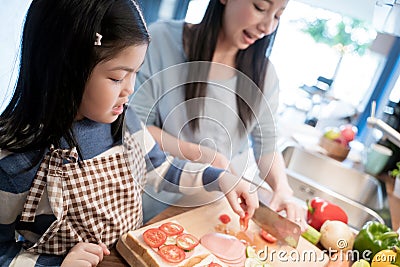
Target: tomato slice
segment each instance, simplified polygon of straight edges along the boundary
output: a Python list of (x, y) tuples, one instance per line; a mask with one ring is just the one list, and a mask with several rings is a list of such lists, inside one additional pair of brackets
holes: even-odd
[(143, 233), (143, 238), (146, 244), (153, 248), (157, 248), (164, 244), (167, 239), (167, 234), (161, 230), (157, 228), (150, 228)]
[(178, 263), (184, 260), (185, 258), (185, 252), (180, 248), (175, 245), (166, 245), (159, 248), (159, 254), (163, 259), (164, 260), (171, 263)]
[(250, 218), (249, 214), (247, 213), (249, 212), (245, 212), (245, 216), (244, 217), (239, 219), (239, 221), (240, 227), (242, 231), (246, 231), (248, 229), (248, 225)]
[(217, 263), (212, 262), (207, 266), (210, 267), (223, 267), (221, 265)]
[(184, 231), (184, 228), (180, 225), (176, 223), (170, 222), (168, 222), (163, 224), (158, 228), (161, 230), (165, 232), (168, 236), (172, 236), (180, 234)]
[(199, 244), (199, 240), (194, 236), (190, 234), (182, 234), (176, 237), (176, 245), (184, 250), (189, 251), (193, 249)]
[(269, 243), (273, 243), (277, 242), (277, 238), (272, 235), (263, 229), (260, 230), (260, 235), (263, 239)]
[(219, 216), (219, 220), (224, 224), (228, 224), (231, 220), (232, 219), (228, 216), (230, 215), (224, 214), (223, 214)]

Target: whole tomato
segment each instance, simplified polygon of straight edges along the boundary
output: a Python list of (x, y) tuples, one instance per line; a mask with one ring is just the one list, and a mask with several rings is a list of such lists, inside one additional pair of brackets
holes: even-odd
[(350, 124), (348, 125), (344, 125), (340, 127), (340, 132), (342, 137), (348, 142), (350, 142), (354, 140), (355, 136), (357, 133), (357, 127), (354, 126)]

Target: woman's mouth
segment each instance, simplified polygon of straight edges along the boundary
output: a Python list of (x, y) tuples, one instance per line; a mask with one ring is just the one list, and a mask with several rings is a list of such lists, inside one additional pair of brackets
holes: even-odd
[(245, 30), (244, 29), (243, 34), (245, 43), (249, 45), (253, 44), (257, 39), (258, 38), (252, 35), (248, 32)]

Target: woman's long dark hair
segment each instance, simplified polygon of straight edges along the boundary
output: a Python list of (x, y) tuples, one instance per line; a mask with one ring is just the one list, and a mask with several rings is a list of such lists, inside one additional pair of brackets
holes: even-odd
[[(43, 151), (52, 144), (58, 146), (63, 136), (70, 147), (78, 146), (71, 129), (83, 96), (85, 85), (95, 66), (100, 62), (112, 58), (124, 48), (134, 45), (149, 44), (150, 38), (145, 23), (136, 3), (131, 0), (33, 0), (26, 16), (23, 33), (21, 49), (21, 59), (18, 79), (12, 99), (0, 117), (0, 148), (14, 152), (23, 152), (35, 150)], [(113, 134), (120, 132), (122, 116), (113, 124)], [(101, 46), (95, 46), (96, 33), (102, 34)]]
[[(222, 19), (225, 6), (218, 0), (210, 0), (208, 7), (201, 23), (193, 26), (184, 28), (184, 42), (187, 53), (188, 61), (211, 61), (215, 50), (219, 32), (222, 26)], [(267, 54), (271, 50), (276, 33), (276, 29), (272, 34), (266, 36), (244, 50), (239, 50), (236, 57), (235, 64), (236, 69), (243, 73), (253, 81), (262, 92), (264, 87), (264, 83), (268, 62)], [(249, 81), (242, 76), (238, 76), (236, 87), (236, 98), (238, 109), (240, 119), (247, 128), (254, 118), (254, 108), (258, 107), (260, 99), (260, 92), (257, 90), (249, 90)], [(202, 82), (195, 83), (193, 82), (185, 84), (185, 100), (206, 97), (206, 92), (207, 84)], [(209, 69), (200, 71), (196, 67), (189, 68), (188, 75), (188, 80), (192, 81), (194, 76), (198, 80), (204, 81), (208, 79)], [(193, 104), (193, 101), (187, 101), (192, 107), (187, 107), (188, 118), (195, 118), (202, 113), (203, 104), (200, 100)], [(191, 119), (189, 125), (194, 132), (199, 128), (199, 123), (198, 119)], [(239, 129), (244, 129), (240, 126)]]

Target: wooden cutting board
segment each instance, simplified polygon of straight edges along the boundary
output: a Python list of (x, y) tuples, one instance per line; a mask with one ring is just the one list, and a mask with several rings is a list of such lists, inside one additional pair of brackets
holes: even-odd
[[(183, 226), (186, 232), (190, 233), (199, 238), (208, 233), (216, 232), (216, 227), (222, 224), (219, 219), (220, 214), (226, 214), (230, 216), (232, 220), (228, 225), (229, 229), (235, 231), (239, 231), (240, 227), (239, 222), (239, 217), (231, 209), (226, 199), (224, 198), (216, 202), (206, 206), (200, 207), (156, 223), (156, 225), (149, 225), (143, 228), (138, 229), (132, 232), (136, 235), (143, 232), (147, 229), (157, 226), (164, 222), (173, 221), (177, 222)], [(318, 248), (303, 238), (301, 236), (298, 245), (296, 249), (288, 246), (281, 246), (274, 244), (265, 243), (263, 251), (268, 253), (267, 262), (271, 263), (274, 267), (286, 267), (290, 266), (305, 267), (326, 267), (329, 262), (328, 256)], [(119, 239), (116, 247), (118, 251), (131, 266), (140, 267), (147, 267), (146, 262), (138, 255), (137, 251), (132, 250), (126, 243), (126, 234)], [(250, 221), (248, 232), (253, 233), (258, 233), (260, 229), (253, 221)]]

